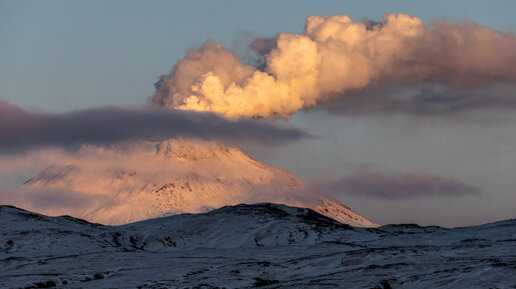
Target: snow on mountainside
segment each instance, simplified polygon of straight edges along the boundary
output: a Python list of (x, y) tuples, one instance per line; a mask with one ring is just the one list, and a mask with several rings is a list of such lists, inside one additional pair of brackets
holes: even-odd
[(68, 214), (98, 223), (116, 225), (157, 217), (183, 213), (200, 213), (224, 206), (245, 203), (271, 202), (311, 208), (318, 212), (342, 223), (360, 227), (377, 227), (377, 224), (353, 211), (335, 200), (304, 191), (305, 185), (301, 179), (286, 171), (272, 167), (251, 158), (238, 149), (213, 142), (196, 140), (172, 139), (161, 143), (147, 144), (139, 146), (128, 153), (106, 150), (92, 150), (95, 161), (89, 162), (84, 160), (51, 166), (40, 172), (22, 186), (37, 192), (37, 189), (48, 189), (69, 190), (87, 201), (81, 202), (80, 209), (54, 210), (50, 208), (22, 207), (51, 215)]
[(450, 229), (412, 225), (390, 225), (377, 228), (357, 228), (342, 224), (309, 209), (264, 203), (262, 204), (229, 206), (202, 214), (185, 214), (153, 219), (120, 226), (104, 226), (69, 217), (49, 217), (6, 206), (0, 206), (0, 288), (240, 288), (454, 288), (516, 288), (516, 219), (478, 226)]
[(342, 223), (357, 227), (378, 227), (379, 225), (364, 217), (351, 210), (350, 208), (335, 200), (327, 198), (328, 199), (323, 199), (310, 208), (319, 213), (329, 217)]

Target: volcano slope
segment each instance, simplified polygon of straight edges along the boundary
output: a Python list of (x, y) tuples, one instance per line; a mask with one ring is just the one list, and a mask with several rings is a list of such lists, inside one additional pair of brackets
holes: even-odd
[[(200, 213), (225, 206), (243, 203), (254, 203), (269, 202), (310, 208), (339, 222), (358, 227), (375, 227), (379, 225), (337, 201), (307, 187), (306, 183), (298, 177), (282, 169), (269, 166), (250, 157), (238, 149), (216, 142), (193, 139), (170, 139), (159, 143), (143, 142), (135, 145), (126, 151), (120, 148), (103, 148), (91, 146), (83, 148), (78, 154), (83, 157), (72, 157), (58, 163), (53, 164), (42, 170), (16, 189), (14, 194), (3, 198), (5, 204), (12, 205), (47, 215), (69, 215), (89, 221), (111, 225), (120, 225), (153, 218), (184, 213)], [(49, 200), (59, 199), (59, 202), (49, 202)]]

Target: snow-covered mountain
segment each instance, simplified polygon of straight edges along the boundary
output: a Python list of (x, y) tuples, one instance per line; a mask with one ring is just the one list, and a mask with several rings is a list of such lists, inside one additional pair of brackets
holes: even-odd
[(49, 217), (6, 206), (0, 206), (0, 288), (257, 288), (454, 288), (515, 288), (516, 281), (516, 220), (509, 220), (480, 226), (450, 229), (412, 225), (390, 225), (377, 228), (359, 228), (341, 224), (310, 209), (263, 203), (262, 204), (229, 206), (202, 214), (185, 214), (153, 219), (120, 226), (104, 226), (69, 217)]
[(19, 206), (42, 213), (53, 215), (66, 214), (103, 224), (118, 225), (163, 216), (184, 213), (199, 213), (229, 205), (248, 203), (270, 202), (310, 208), (342, 223), (360, 227), (375, 227), (379, 225), (354, 212), (337, 201), (307, 190), (303, 180), (284, 170), (271, 167), (248, 156), (238, 149), (214, 142), (197, 140), (171, 139), (160, 143), (147, 143), (136, 146), (128, 152), (111, 149), (87, 148), (87, 156), (79, 160), (50, 166), (37, 174), (22, 186), (34, 193), (47, 190), (71, 191), (70, 195), (81, 196), (80, 204), (64, 208), (27, 206), (14, 203)]

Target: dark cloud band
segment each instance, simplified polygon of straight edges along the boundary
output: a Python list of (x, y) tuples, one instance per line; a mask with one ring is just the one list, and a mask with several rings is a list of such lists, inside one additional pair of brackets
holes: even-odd
[(263, 121), (245, 119), (231, 120), (214, 114), (170, 109), (103, 107), (54, 114), (29, 112), (19, 107), (0, 100), (0, 152), (24, 151), (28, 149), (51, 146), (57, 146), (67, 148), (74, 148), (84, 144), (107, 145), (123, 141), (138, 140), (160, 141), (175, 137), (193, 137), (223, 141), (248, 142), (267, 144), (274, 144), (308, 137), (305, 133), (296, 129), (282, 127)]

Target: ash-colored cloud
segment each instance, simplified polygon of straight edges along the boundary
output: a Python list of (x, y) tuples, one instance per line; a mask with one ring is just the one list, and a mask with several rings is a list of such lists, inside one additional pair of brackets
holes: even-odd
[(300, 130), (280, 127), (263, 121), (249, 120), (230, 120), (212, 113), (184, 111), (164, 108), (132, 108), (106, 107), (94, 108), (63, 113), (47, 113), (29, 112), (19, 107), (0, 100), (0, 152), (17, 152), (37, 148), (53, 146), (68, 148), (77, 148), (84, 144), (108, 145), (124, 141), (134, 141), (139, 140), (160, 141), (174, 137), (185, 137), (211, 139), (222, 141), (241, 142), (248, 142), (267, 144), (275, 144), (286, 141), (299, 139), (308, 136)]
[[(513, 89), (505, 90), (510, 93), (491, 93), (497, 90), (500, 84), (513, 86), (516, 82), (516, 36), (511, 33), (505, 33), (468, 21), (458, 23), (438, 20), (425, 24), (420, 18), (402, 14), (387, 14), (380, 22), (368, 21), (354, 23), (346, 15), (310, 16), (306, 20), (304, 33), (299, 34), (281, 33), (270, 39), (258, 38), (251, 44), (256, 52), (263, 55), (264, 63), (253, 66), (245, 65), (234, 55), (219, 44), (207, 43), (198, 50), (190, 50), (157, 85), (157, 91), (150, 101), (153, 105), (200, 111), (210, 111), (232, 117), (256, 117), (289, 119), (297, 111), (327, 103), (344, 102), (350, 112), (357, 103), (366, 109), (370, 106), (376, 111), (407, 110), (411, 112), (448, 112), (485, 106), (504, 106), (509, 103), (516, 108)], [(424, 98), (428, 94), (420, 91), (434, 85), (444, 87), (447, 97)]]
[(359, 170), (352, 174), (345, 176), (329, 175), (323, 176), (315, 180), (309, 185), (310, 189), (331, 194), (343, 193), (350, 196), (354, 196), (366, 198), (376, 198), (397, 200), (404, 199), (423, 198), (437, 196), (442, 196), (453, 197), (471, 195), (479, 195), (482, 191), (480, 188), (463, 183), (453, 178), (418, 173), (396, 174), (377, 172), (370, 170)]

